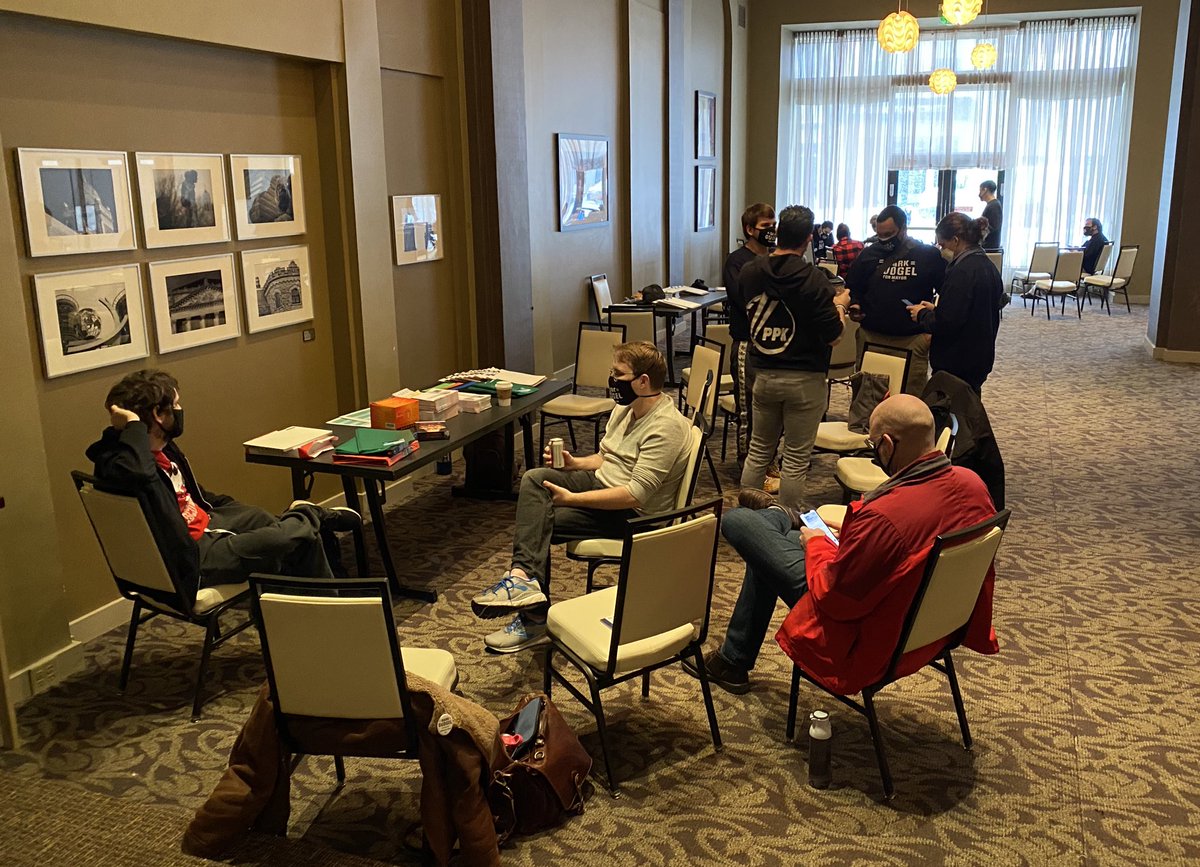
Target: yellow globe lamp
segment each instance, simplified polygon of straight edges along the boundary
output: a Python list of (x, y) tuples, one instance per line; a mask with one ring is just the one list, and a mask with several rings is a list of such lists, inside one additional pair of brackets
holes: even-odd
[(948, 68), (939, 68), (932, 72), (929, 79), (929, 85), (934, 94), (945, 95), (950, 93), (957, 87), (957, 77), (954, 71)]
[(913, 49), (918, 41), (920, 30), (917, 20), (908, 11), (900, 11), (890, 14), (881, 21), (877, 30), (877, 41), (884, 50), (890, 53), (904, 53)]
[(981, 70), (990, 68), (995, 65), (998, 55), (995, 45), (991, 43), (984, 42), (976, 45), (972, 51), (970, 58), (973, 67)]
[(980, 14), (982, 7), (982, 0), (943, 0), (941, 7), (941, 16), (949, 25), (962, 26), (972, 21)]

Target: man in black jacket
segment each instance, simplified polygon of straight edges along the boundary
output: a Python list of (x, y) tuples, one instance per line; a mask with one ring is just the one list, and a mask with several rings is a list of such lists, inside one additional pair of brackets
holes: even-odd
[(804, 259), (813, 227), (813, 212), (805, 207), (791, 206), (780, 212), (777, 233), (778, 247), (770, 257), (759, 257), (741, 270), (741, 288), (748, 301), (751, 352), (755, 369), (753, 403), (756, 422), (741, 479), (741, 488), (760, 489), (781, 434), (785, 437), (779, 502), (795, 509), (802, 505), (810, 454), (827, 400), (825, 380), (832, 345), (840, 339), (849, 296), (845, 289), (836, 295), (825, 273)]
[(749, 322), (746, 311), (746, 302), (740, 287), (739, 276), (745, 265), (759, 256), (767, 256), (776, 246), (776, 221), (774, 209), (766, 203), (755, 203), (746, 208), (741, 218), (744, 243), (728, 255), (723, 268), (723, 284), (727, 292), (726, 308), (728, 316), (732, 358), (730, 367), (741, 416), (737, 440), (737, 461), (743, 465), (752, 433), (752, 396), (753, 373), (748, 356)]
[(1110, 243), (1103, 233), (1101, 221), (1093, 217), (1086, 219), (1083, 228), (1083, 233), (1088, 239), (1084, 249), (1082, 271), (1083, 275), (1092, 275), (1097, 272), (1099, 259), (1105, 245)]
[(911, 351), (912, 357), (905, 392), (920, 395), (928, 376), (929, 337), (911, 320), (906, 308), (909, 303), (932, 302), (935, 290), (940, 288), (945, 271), (945, 263), (936, 248), (911, 239), (907, 233), (907, 215), (898, 206), (885, 207), (877, 216), (876, 229), (878, 240), (865, 248), (850, 268), (845, 278), (851, 296), (850, 315), (862, 324), (857, 334), (859, 358), (867, 342)]
[(306, 501), (296, 501), (278, 518), (262, 509), (239, 503), (229, 496), (208, 492), (198, 483), (187, 460), (174, 441), (183, 433), (184, 416), (176, 380), (164, 371), (140, 370), (126, 376), (109, 391), (105, 401), (111, 424), (87, 451), (99, 481), (137, 494), (142, 501), (161, 552), (177, 582), (192, 595), (198, 587), (241, 582), (253, 571), (308, 577), (333, 577), (326, 553), (326, 544), (337, 545), (331, 534), (361, 527), (360, 515), (347, 508), (326, 509)]

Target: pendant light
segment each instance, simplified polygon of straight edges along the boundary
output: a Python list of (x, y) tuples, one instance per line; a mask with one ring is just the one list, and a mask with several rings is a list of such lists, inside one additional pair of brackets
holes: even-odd
[(990, 42), (981, 42), (976, 45), (971, 52), (970, 59), (973, 67), (980, 70), (991, 68), (996, 63), (998, 55), (996, 46)]
[(913, 49), (918, 41), (920, 30), (917, 20), (908, 12), (899, 8), (897, 12), (889, 14), (879, 25), (877, 31), (877, 41), (884, 50), (890, 53), (904, 53)]
[(954, 71), (948, 68), (940, 68), (934, 70), (931, 74), (929, 80), (929, 87), (936, 95), (946, 95), (952, 92), (957, 86), (957, 77)]
[(941, 18), (952, 26), (962, 26), (974, 20), (980, 13), (983, 4), (982, 0), (943, 0), (941, 7)]

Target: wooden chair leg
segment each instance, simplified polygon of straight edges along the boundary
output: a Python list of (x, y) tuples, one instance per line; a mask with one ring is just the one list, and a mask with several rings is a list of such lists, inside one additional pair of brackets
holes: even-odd
[(142, 606), (140, 600), (135, 600), (133, 607), (126, 643), (126, 647), (119, 679), (119, 690), (124, 692), (127, 685), (137, 633), (140, 623), (140, 617)]

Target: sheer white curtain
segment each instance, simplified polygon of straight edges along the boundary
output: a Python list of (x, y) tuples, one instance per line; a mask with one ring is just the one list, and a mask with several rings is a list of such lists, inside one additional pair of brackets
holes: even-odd
[(895, 56), (879, 50), (873, 30), (837, 32), (796, 32), (793, 44), (787, 99), (790, 110), (784, 155), (783, 194), (776, 207), (798, 203), (812, 208), (817, 219), (848, 223), (854, 236), (861, 239), (868, 228), (868, 218), (883, 206), (887, 180), (887, 140), (891, 95), (890, 79), (900, 67)]
[(1107, 238), (1117, 239), (1121, 229), (1132, 100), (1135, 20), (1131, 15), (1105, 18), (1029, 22), (1021, 28), (1021, 71), (1013, 80), (1007, 167), (1012, 170), (1004, 201), (1008, 262), (1018, 267), (1028, 261), (1035, 241), (1056, 241), (1062, 244), (1083, 244), (1082, 225), (1087, 216), (1102, 220)]
[[(915, 51), (894, 56), (877, 47), (874, 30), (795, 32), (785, 88), (779, 205), (808, 204), (819, 218), (848, 223), (856, 237), (862, 237), (869, 216), (886, 203), (888, 170), (1006, 169), (1004, 240), (1009, 267), (1026, 263), (1036, 240), (1082, 243), (1080, 228), (1088, 215), (1101, 219), (1110, 239), (1120, 231), (1130, 118), (1136, 19), (1131, 16), (1039, 21), (1003, 30), (926, 28)], [(935, 96), (926, 85), (930, 70), (945, 66), (957, 71), (960, 86), (949, 96)], [(996, 44), (1000, 58), (992, 70), (975, 71), (968, 60), (972, 49), (983, 38)]]

